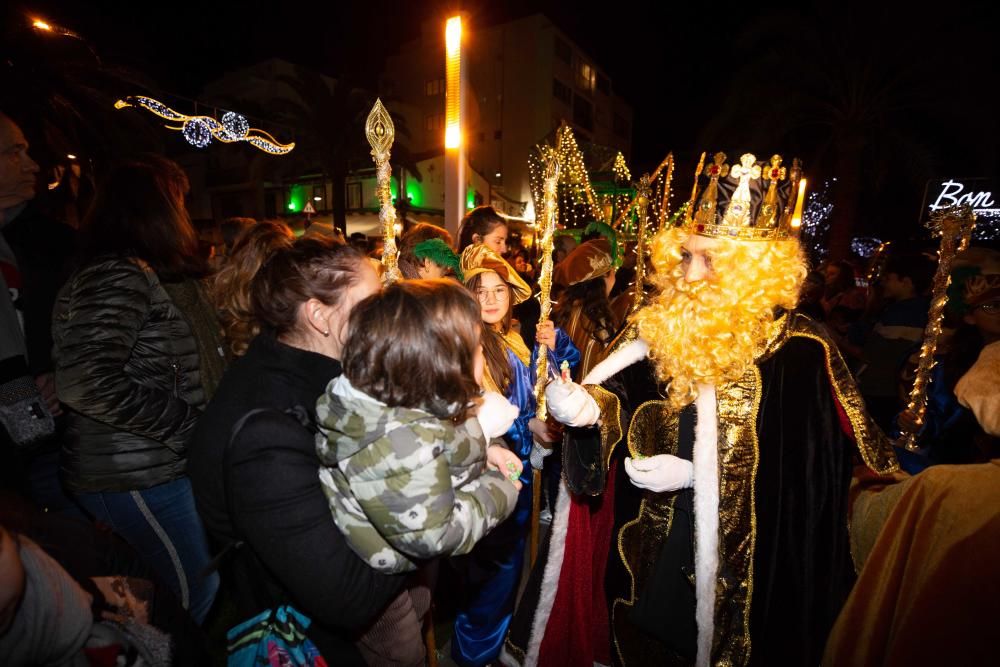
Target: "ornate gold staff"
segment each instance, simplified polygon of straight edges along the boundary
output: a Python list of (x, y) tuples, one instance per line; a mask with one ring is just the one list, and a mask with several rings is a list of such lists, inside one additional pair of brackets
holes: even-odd
[(376, 165), (377, 181), (377, 193), (381, 206), (379, 215), (382, 226), (383, 246), (382, 264), (385, 270), (385, 283), (389, 284), (402, 278), (397, 263), (397, 252), (395, 240), (395, 227), (396, 215), (391, 196), (391, 179), (390, 152), (394, 139), (394, 125), (390, 115), (378, 98), (366, 121), (366, 136), (372, 148), (371, 154)]
[[(553, 266), (552, 252), (554, 243), (554, 236), (558, 215), (558, 184), (560, 168), (557, 152), (546, 147), (543, 152), (546, 163), (543, 192), (541, 236), (539, 240), (541, 263), (539, 282), (540, 321), (548, 319), (551, 311), (551, 290)], [(529, 538), (529, 548), (530, 560), (532, 567), (537, 557), (540, 533), (541, 473), (538, 469), (532, 471), (532, 511)], [(536, 364), (536, 384), (534, 390), (536, 401), (536, 417), (543, 422), (547, 419), (547, 413), (544, 391), (548, 381), (548, 350), (546, 345), (539, 345)]]
[(915, 451), (919, 449), (916, 443), (918, 433), (923, 424), (927, 402), (927, 387), (935, 362), (934, 357), (941, 330), (944, 308), (948, 300), (947, 289), (951, 280), (951, 268), (956, 255), (967, 248), (975, 223), (975, 215), (969, 205), (941, 209), (927, 222), (927, 227), (935, 234), (941, 237), (938, 266), (933, 280), (931, 305), (914, 381), (906, 410), (909, 414), (912, 424), (907, 424), (906, 433), (901, 436), (900, 443), (909, 451)]
[(669, 210), (671, 190), (674, 168), (674, 159), (672, 151), (665, 159), (668, 161), (667, 168), (661, 201), (660, 212), (660, 219), (659, 230), (665, 229), (669, 216)]
[[(551, 290), (553, 267), (552, 253), (554, 241), (554, 236), (558, 215), (557, 189), (560, 170), (558, 159), (555, 153), (547, 151), (543, 196), (543, 211), (541, 235), (539, 242), (541, 265), (539, 284), (540, 321), (549, 319), (551, 308)], [(537, 404), (536, 417), (544, 422), (547, 415), (544, 390), (548, 381), (547, 346), (539, 345), (536, 369), (537, 378), (534, 392)]]
[(637, 311), (642, 305), (644, 297), (646, 238), (648, 231), (648, 210), (651, 191), (650, 175), (648, 173), (642, 175), (637, 186), (637, 195), (636, 202), (639, 220), (637, 235), (636, 256), (636, 262), (633, 301), (630, 313)]

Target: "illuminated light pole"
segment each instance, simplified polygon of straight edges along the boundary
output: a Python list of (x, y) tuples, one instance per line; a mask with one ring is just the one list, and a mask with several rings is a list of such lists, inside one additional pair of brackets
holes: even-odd
[(446, 59), (445, 139), (445, 227), (457, 239), (459, 224), (466, 211), (466, 163), (465, 144), (463, 135), (464, 105), (466, 93), (466, 78), (462, 60), (462, 48), (463, 28), (461, 16), (453, 16), (447, 20), (445, 31)]

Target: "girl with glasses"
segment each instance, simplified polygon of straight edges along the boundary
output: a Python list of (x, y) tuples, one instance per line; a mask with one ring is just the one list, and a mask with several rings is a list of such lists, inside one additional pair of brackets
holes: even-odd
[[(552, 443), (559, 437), (543, 422), (535, 418), (536, 407), (534, 393), (537, 347), (531, 352), (512, 326), (511, 307), (531, 297), (531, 290), (511, 266), (484, 243), (467, 247), (460, 258), (466, 287), (478, 298), (483, 326), (482, 344), (485, 360), (484, 389), (501, 393), (519, 409), (518, 418), (504, 436), (508, 446), (521, 460), (523, 467), (521, 479), (522, 486), (513, 515), (483, 539), (466, 559), (463, 575), (465, 579), (452, 641), (452, 657), (460, 665), (477, 667), (496, 660), (510, 621), (522, 568), (531, 511), (532, 479), (529, 457), (535, 442)], [(567, 335), (546, 319), (537, 325), (536, 343), (547, 345), (550, 373), (556, 373), (564, 360), (575, 368), (581, 356)]]

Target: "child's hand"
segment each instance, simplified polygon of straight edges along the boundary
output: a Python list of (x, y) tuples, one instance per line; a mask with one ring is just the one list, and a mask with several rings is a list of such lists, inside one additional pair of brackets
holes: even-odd
[(555, 349), (556, 343), (556, 337), (554, 323), (547, 319), (539, 321), (536, 327), (536, 343), (547, 346), (550, 350)]
[(536, 439), (543, 443), (552, 443), (560, 441), (562, 437), (561, 429), (557, 426), (532, 417), (529, 421), (529, 429)]
[(497, 445), (492, 445), (487, 448), (487, 464), (489, 469), (501, 472), (515, 487), (519, 492), (523, 484), (518, 480), (523, 470), (523, 465), (519, 458), (512, 452), (504, 447)]

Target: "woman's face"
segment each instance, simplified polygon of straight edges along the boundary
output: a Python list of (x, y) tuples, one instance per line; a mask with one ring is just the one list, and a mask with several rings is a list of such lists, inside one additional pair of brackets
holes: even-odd
[(510, 306), (510, 289), (504, 280), (496, 273), (492, 271), (481, 274), (480, 285), (475, 291), (480, 305), (482, 318), (485, 323), (492, 325), (502, 322)]
[(499, 255), (504, 255), (507, 251), (507, 242), (508, 230), (505, 224), (498, 224), (490, 231), (484, 237), (477, 234), (473, 236), (473, 240), (487, 246)]
[(520, 274), (524, 274), (527, 269), (527, 262), (523, 255), (518, 254), (514, 259), (514, 267), (516, 271)]
[(325, 338), (328, 343), (325, 353), (332, 358), (339, 359), (341, 354), (346, 335), (349, 316), (355, 305), (369, 296), (381, 290), (381, 282), (371, 262), (367, 260), (363, 260), (358, 263), (358, 275), (356, 280), (346, 289), (340, 302), (336, 308), (331, 309), (328, 322), (331, 335)]

